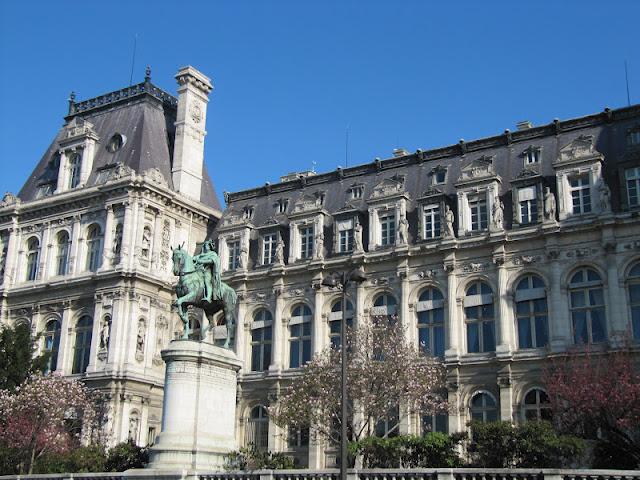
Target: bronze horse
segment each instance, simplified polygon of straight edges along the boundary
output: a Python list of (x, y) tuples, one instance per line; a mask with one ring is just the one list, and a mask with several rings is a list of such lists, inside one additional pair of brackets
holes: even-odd
[(186, 252), (182, 247), (172, 248), (173, 274), (180, 277), (175, 288), (177, 298), (174, 304), (183, 323), (184, 328), (182, 339), (188, 339), (190, 332), (187, 310), (188, 306), (192, 305), (203, 310), (209, 321), (209, 326), (201, 331), (201, 339), (206, 338), (207, 330), (212, 328), (213, 316), (221, 310), (224, 314), (227, 335), (223, 348), (230, 348), (235, 320), (235, 309), (237, 298), (235, 291), (225, 283), (221, 281), (220, 290), (220, 298), (214, 298), (211, 303), (204, 301), (205, 293), (205, 287), (203, 271), (204, 267), (194, 262), (193, 257)]

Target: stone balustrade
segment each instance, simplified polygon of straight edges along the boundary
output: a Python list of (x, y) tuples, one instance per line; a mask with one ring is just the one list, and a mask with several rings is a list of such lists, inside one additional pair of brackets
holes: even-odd
[[(348, 480), (640, 480), (640, 470), (586, 470), (564, 469), (491, 469), (461, 468), (457, 469), (441, 468), (439, 469), (374, 469), (348, 470)], [(158, 480), (337, 480), (339, 476), (338, 470), (265, 470), (241, 472), (213, 472), (186, 470), (181, 471), (145, 469), (114, 473), (90, 473), (23, 475), (0, 476), (0, 480), (145, 480), (149, 479)]]

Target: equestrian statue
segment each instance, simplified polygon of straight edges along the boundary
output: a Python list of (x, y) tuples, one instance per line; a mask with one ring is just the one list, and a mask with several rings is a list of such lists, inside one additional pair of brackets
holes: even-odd
[(213, 327), (213, 316), (221, 310), (224, 312), (224, 318), (227, 335), (223, 348), (231, 348), (231, 341), (235, 320), (235, 309), (237, 298), (235, 291), (228, 285), (221, 280), (219, 255), (214, 251), (212, 240), (208, 240), (203, 243), (201, 253), (192, 257), (180, 246), (172, 249), (173, 274), (180, 277), (175, 287), (177, 298), (174, 304), (184, 325), (182, 339), (189, 339), (190, 329), (187, 308), (191, 306), (202, 309), (205, 313), (209, 321), (207, 328), (201, 331), (201, 339), (206, 338), (207, 330)]

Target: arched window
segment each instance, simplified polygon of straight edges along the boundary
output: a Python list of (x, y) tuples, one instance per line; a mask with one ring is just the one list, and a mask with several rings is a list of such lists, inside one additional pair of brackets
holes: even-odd
[[(341, 336), (342, 310), (342, 299), (335, 301), (332, 305), (329, 317), (329, 326), (330, 330), (329, 335), (330, 341), (332, 348), (338, 349), (341, 344)], [(353, 304), (347, 299), (346, 306), (346, 318), (348, 328), (353, 328), (353, 321), (354, 311)]]
[(605, 341), (607, 337), (603, 287), (600, 275), (594, 270), (590, 268), (582, 268), (571, 276), (569, 287), (571, 316), (573, 326), (574, 340), (576, 344), (596, 343)]
[(78, 321), (76, 326), (73, 364), (72, 371), (73, 374), (80, 373), (84, 373), (89, 363), (93, 323), (91, 317), (87, 316), (82, 316)]
[(464, 306), (467, 336), (467, 350), (469, 353), (480, 352), (490, 352), (495, 351), (494, 310), (494, 305), (492, 289), (488, 284), (480, 281), (475, 281), (467, 288), (464, 300)]
[(269, 424), (268, 413), (265, 407), (259, 405), (252, 408), (246, 423), (245, 436), (245, 446), (252, 446), (257, 450), (262, 451), (266, 451), (268, 447)]
[(416, 307), (419, 348), (426, 353), (440, 358), (444, 357), (444, 298), (441, 292), (435, 288), (429, 287), (421, 293)]
[(48, 353), (49, 357), (43, 373), (49, 373), (55, 371), (57, 368), (57, 361), (59, 348), (61, 328), (61, 323), (56, 319), (48, 321), (45, 328), (44, 337), (44, 351)]
[(527, 275), (518, 282), (515, 291), (516, 316), (518, 335), (519, 349), (535, 348), (545, 347), (548, 342), (548, 315), (546, 295), (544, 284), (541, 278), (535, 275)]
[(67, 231), (61, 231), (57, 236), (56, 268), (56, 275), (66, 275), (68, 270), (68, 263), (70, 242), (69, 235)]
[(102, 232), (100, 226), (96, 224), (94, 224), (89, 227), (87, 235), (87, 270), (94, 272), (101, 266), (102, 258)]
[(298, 368), (302, 366), (311, 359), (311, 327), (312, 313), (310, 308), (304, 304), (298, 304), (292, 310), (292, 314), (289, 327), (290, 333), (289, 343), (290, 351), (290, 357), (289, 368)]
[(629, 300), (631, 311), (631, 320), (633, 337), (635, 341), (640, 341), (640, 262), (631, 269), (629, 273), (628, 290)]
[(27, 250), (26, 281), (33, 281), (37, 279), (38, 269), (40, 250), (40, 243), (38, 237), (31, 237), (27, 243)]
[(289, 426), (288, 429), (287, 442), (287, 446), (292, 449), (297, 449), (304, 448), (309, 446), (309, 428), (305, 427), (297, 428)]
[(374, 317), (388, 317), (389, 321), (394, 321), (397, 317), (398, 311), (397, 306), (397, 302), (395, 297), (387, 293), (383, 293), (376, 296), (373, 303), (373, 307), (371, 310), (371, 315)]
[(552, 416), (549, 397), (544, 390), (535, 388), (528, 391), (525, 395), (522, 408), (523, 408), (523, 417), (525, 421), (535, 421), (544, 420), (551, 421)]
[(493, 422), (498, 420), (497, 404), (493, 396), (485, 392), (479, 392), (474, 395), (471, 400), (470, 411), (472, 421), (477, 421), (485, 423), (489, 422)]
[(77, 153), (73, 153), (69, 160), (69, 179), (68, 188), (72, 189), (78, 186), (80, 182), (81, 159), (81, 155)]
[(254, 313), (251, 335), (251, 371), (257, 372), (268, 370), (271, 360), (272, 338), (272, 313), (265, 309), (261, 309)]

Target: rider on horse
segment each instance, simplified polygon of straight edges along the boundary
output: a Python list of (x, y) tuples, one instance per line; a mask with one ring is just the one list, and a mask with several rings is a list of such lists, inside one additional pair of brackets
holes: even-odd
[(221, 298), (220, 260), (218, 254), (214, 251), (213, 240), (207, 240), (202, 244), (202, 249), (200, 254), (193, 257), (194, 264), (195, 263), (203, 268), (203, 275), (205, 287), (205, 292), (204, 301), (210, 303)]

